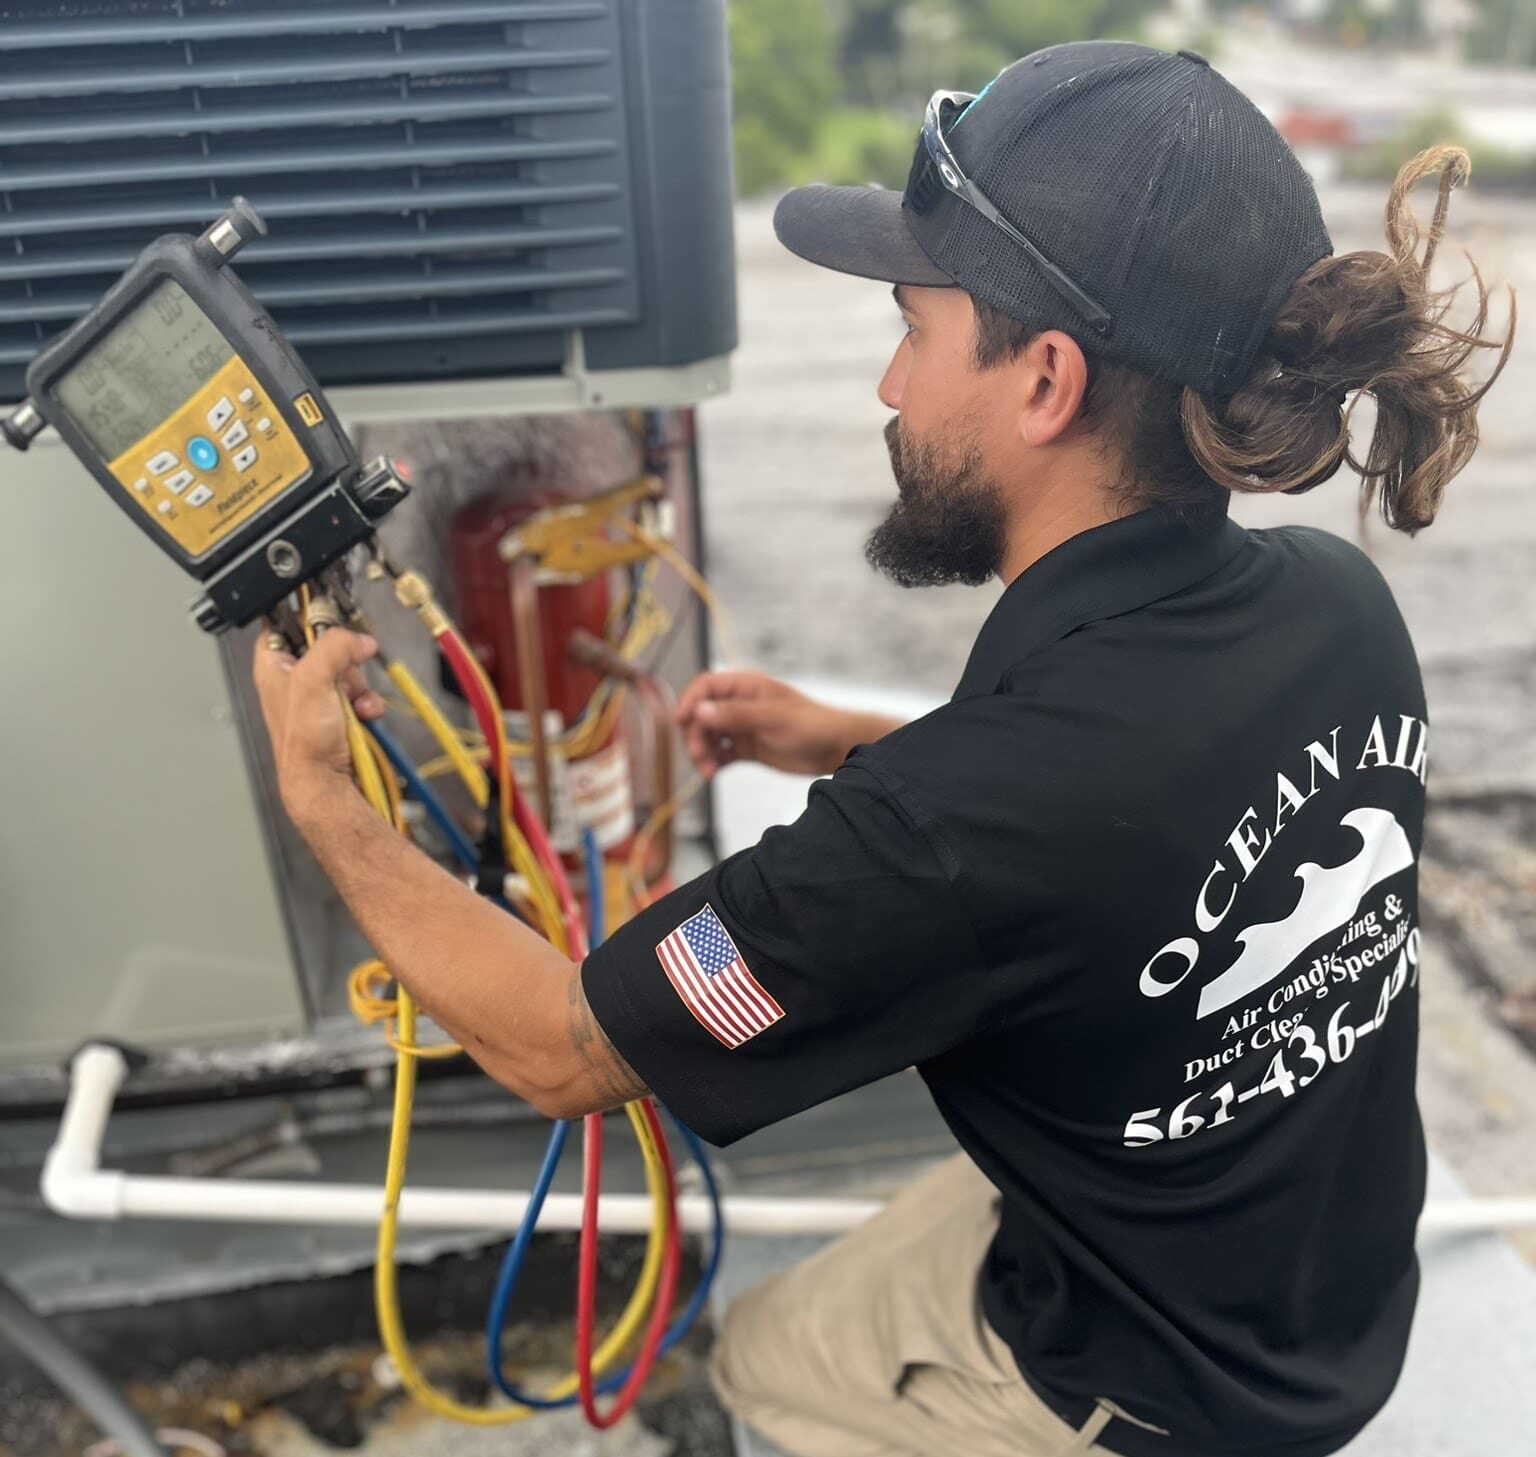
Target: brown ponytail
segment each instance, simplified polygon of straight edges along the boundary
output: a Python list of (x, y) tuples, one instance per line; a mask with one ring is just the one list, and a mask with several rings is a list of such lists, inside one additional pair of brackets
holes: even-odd
[[(1515, 331), (1515, 293), (1509, 289), (1509, 328), (1502, 342), (1482, 335), (1488, 320), (1489, 291), (1469, 255), (1476, 308), (1466, 331), (1445, 322), (1461, 286), (1433, 293), (1427, 274), (1444, 229), (1451, 190), (1470, 176), (1469, 156), (1460, 147), (1438, 146), (1421, 153), (1398, 172), (1385, 211), (1388, 252), (1362, 251), (1321, 259), (1299, 278), (1277, 316), (1250, 379), (1228, 398), (1210, 396), (1091, 354), (1083, 417), (1121, 467), (1113, 486), (1131, 504), (1207, 510), (1226, 491), (1303, 493), (1333, 476), (1346, 461), (1361, 477), (1361, 517), (1376, 496), (1388, 525), (1412, 533), (1432, 522), (1448, 482), (1467, 462), (1478, 444), (1477, 407), (1507, 361)], [(973, 297), (977, 321), (975, 360), (984, 369), (1018, 356), (1038, 331)], [(1413, 186), (1439, 170), (1439, 198), (1421, 255), (1421, 228), (1408, 203)], [(1349, 426), (1363, 395), (1374, 400), (1376, 420), (1363, 462), (1350, 449)], [(1489, 379), (1476, 387), (1463, 373), (1476, 350), (1499, 351)]]
[[(1402, 168), (1391, 190), (1385, 219), (1389, 252), (1359, 251), (1320, 260), (1304, 273), (1279, 311), (1254, 374), (1230, 398), (1218, 399), (1182, 389), (1178, 414), (1192, 461), (1210, 482), (1234, 491), (1303, 492), (1330, 478), (1346, 462), (1362, 476), (1361, 516), (1377, 496), (1387, 525), (1412, 533), (1433, 522), (1447, 484), (1469, 460), (1478, 443), (1477, 407), (1505, 365), (1515, 335), (1515, 299), (1511, 288), (1509, 329), (1502, 342), (1485, 337), (1489, 294), (1475, 263), (1468, 257), (1477, 305), (1467, 330), (1445, 322), (1460, 286), (1437, 292), (1428, 289), (1428, 269), (1443, 232), (1451, 190), (1469, 177), (1470, 159), (1460, 147), (1440, 146), (1425, 151)], [(1420, 258), (1421, 230), (1407, 199), (1414, 184), (1439, 170), (1439, 199)], [(1349, 424), (1362, 394), (1372, 396), (1377, 419), (1363, 462), (1350, 450)], [(1499, 350), (1490, 378), (1476, 387), (1463, 372), (1478, 349)]]

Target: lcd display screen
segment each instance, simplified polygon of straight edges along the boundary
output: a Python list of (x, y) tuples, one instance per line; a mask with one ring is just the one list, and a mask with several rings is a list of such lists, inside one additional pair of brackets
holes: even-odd
[(159, 284), (52, 387), (57, 399), (105, 461), (112, 461), (181, 408), (234, 355), (230, 345), (178, 282), (167, 280)]

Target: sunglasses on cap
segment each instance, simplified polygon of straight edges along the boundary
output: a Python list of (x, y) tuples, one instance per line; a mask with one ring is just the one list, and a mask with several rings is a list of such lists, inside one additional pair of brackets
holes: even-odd
[[(945, 126), (958, 117), (977, 98), (968, 92), (937, 91), (927, 105), (925, 120), (904, 195), (914, 221), (913, 233), (922, 241), (924, 232), (934, 233), (922, 224), (939, 224), (947, 198), (954, 197), (970, 207), (1019, 246), (1060, 297), (1069, 304), (1098, 336), (1108, 336), (1113, 322), (1112, 315), (1045, 255), (1000, 212), (960, 167), (945, 135)], [(935, 243), (944, 237), (941, 228), (934, 239)]]

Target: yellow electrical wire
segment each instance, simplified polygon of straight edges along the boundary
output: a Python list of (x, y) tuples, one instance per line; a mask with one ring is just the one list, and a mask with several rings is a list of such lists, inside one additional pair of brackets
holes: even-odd
[(725, 662), (740, 662), (733, 630), (724, 609), (713, 591), (691, 563), (666, 540), (651, 533), (626, 518), (619, 517), (616, 522), (622, 529), (670, 565), (696, 594), (709, 612), (718, 632)]
[(635, 837), (625, 866), (629, 891), (637, 911), (649, 904), (650, 896), (645, 877), (645, 862), (655, 837), (665, 825), (688, 801), (702, 789), (704, 782), (702, 776), (694, 774), (689, 781), (655, 809)]

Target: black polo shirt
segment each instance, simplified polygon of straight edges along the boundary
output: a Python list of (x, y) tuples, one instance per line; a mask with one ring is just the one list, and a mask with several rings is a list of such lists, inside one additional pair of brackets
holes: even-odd
[(812, 788), (804, 815), (641, 913), (587, 960), (584, 986), (603, 1028), (652, 1089), (707, 1138), (722, 1144), (846, 1090), (915, 1064), (960, 1143), (1002, 1192), (1001, 1226), (982, 1273), (984, 1310), (1042, 1399), (1075, 1425), (1105, 1396), (1166, 1437), (1117, 1419), (1101, 1440), (1126, 1455), (1317, 1457), (1341, 1447), (1383, 1404), (1401, 1368), (1418, 1282), (1413, 1233), (1424, 1190), (1424, 1150), (1414, 1093), (1418, 960), (1416, 860), (1421, 840), (1427, 732), (1421, 681), (1406, 631), (1382, 577), (1353, 546), (1317, 530), (1244, 531), (1224, 516), (1188, 521), (1155, 509), (1073, 537), (1012, 582), (984, 626), (952, 702), (850, 757)]

